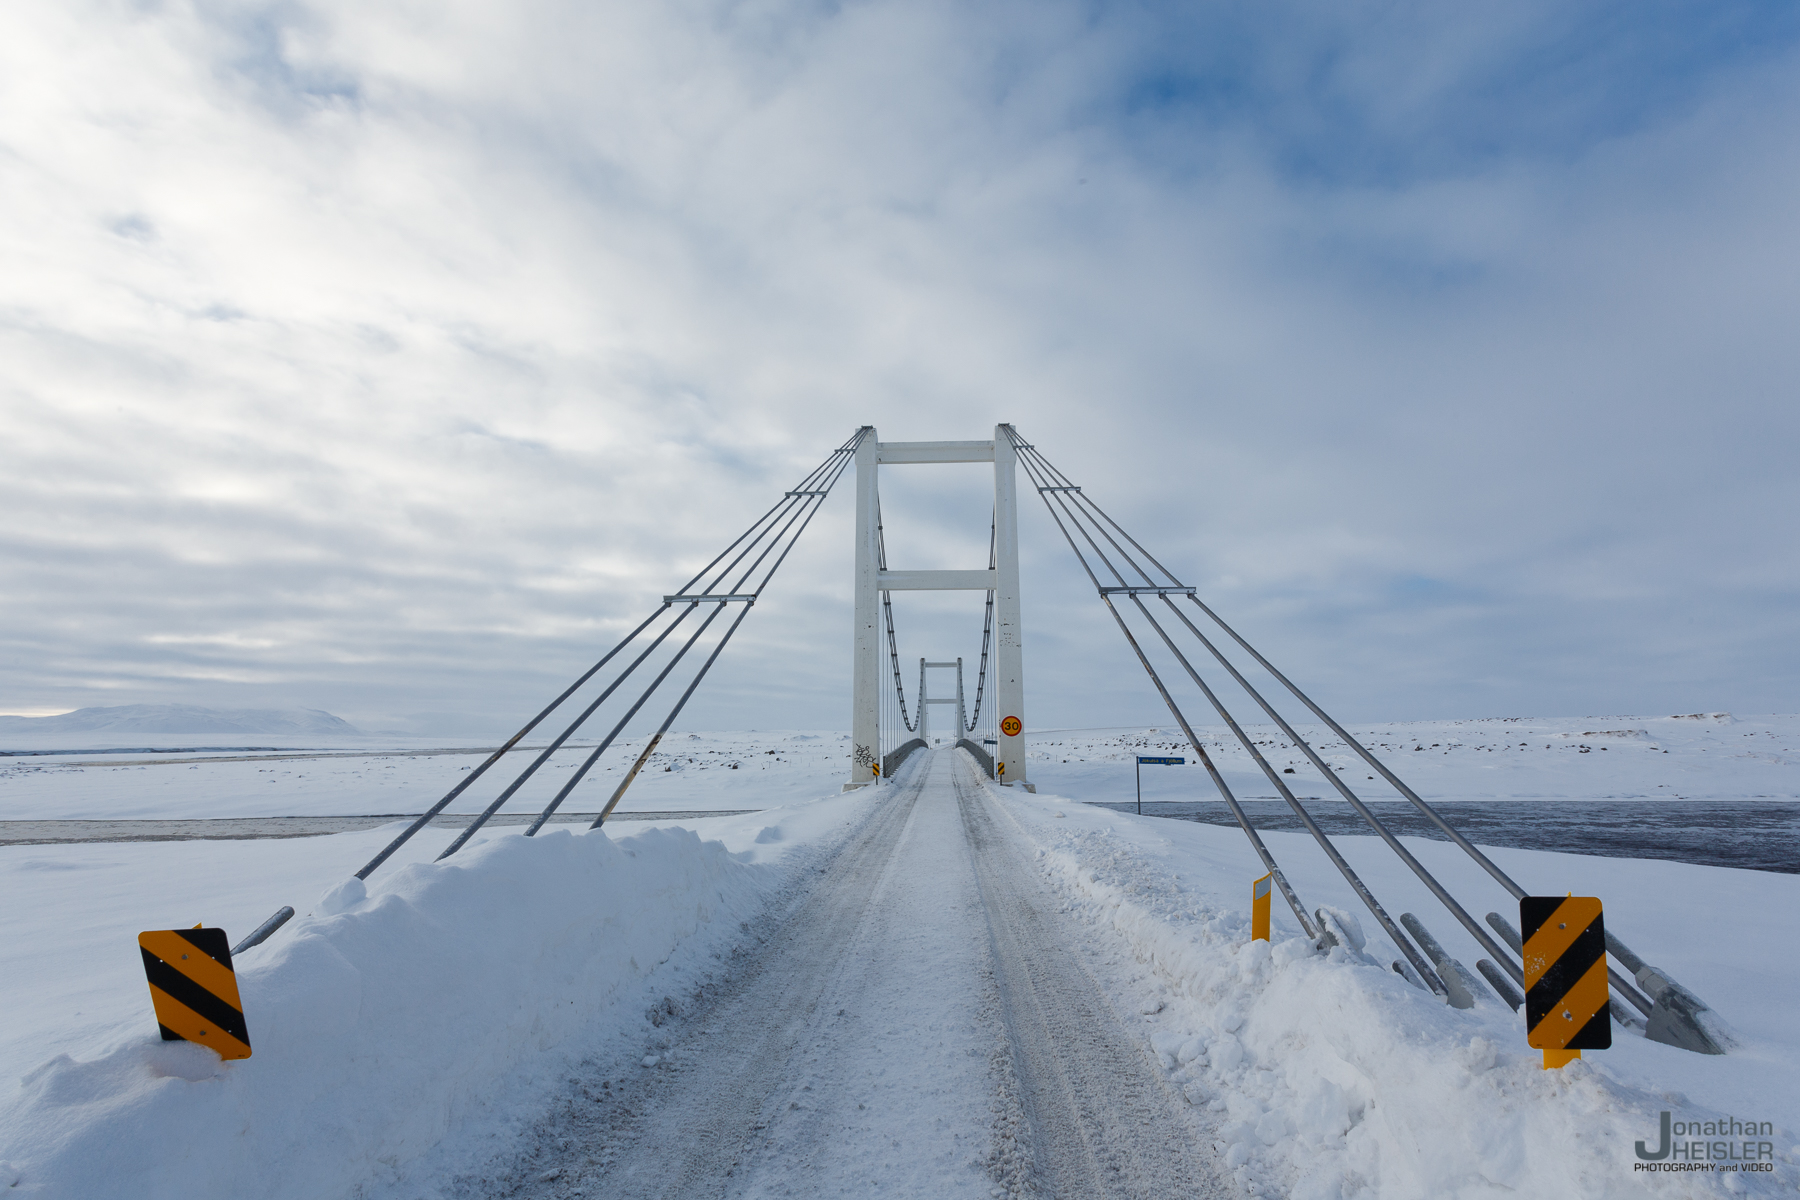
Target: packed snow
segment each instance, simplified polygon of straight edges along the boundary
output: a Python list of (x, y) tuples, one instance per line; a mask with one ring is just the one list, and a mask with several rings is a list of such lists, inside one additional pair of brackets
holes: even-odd
[[(546, 1105), (581, 1060), (634, 1048), (652, 1057), (663, 996), (678, 1008), (860, 827), (887, 790), (840, 794), (842, 735), (783, 732), (681, 735), (627, 795), (640, 811), (760, 809), (746, 815), (623, 824), (592, 832), (487, 830), (453, 860), (431, 863), (455, 830), (427, 829), (360, 891), (343, 881), (400, 827), (284, 841), (0, 846), (10, 934), (0, 951), (0, 1058), (14, 1090), (0, 1096), (0, 1184), (41, 1196), (296, 1195), (454, 1194), (453, 1179), (429, 1174), (449, 1143), (493, 1145)], [(1800, 902), (1800, 876), (1499, 848), (1488, 853), (1532, 891), (1602, 896), (1610, 929), (1712, 1003), (1740, 1041), (1727, 1057), (1694, 1056), (1615, 1029), (1615, 1045), (1559, 1072), (1542, 1072), (1517, 1016), (1494, 999), (1466, 1012), (1445, 1007), (1386, 968), (1395, 952), (1371, 934), (1363, 954), (1312, 955), (1278, 904), (1273, 943), (1248, 942), (1249, 883), (1262, 870), (1237, 830), (1123, 814), (1084, 802), (1131, 797), (1130, 754), (1183, 749), (1166, 730), (1052, 731), (1033, 738), (1030, 771), (1040, 793), (992, 789), (1082, 935), (1084, 963), (1172, 1080), (1217, 1125), (1216, 1154), (1244, 1193), (1326, 1197), (1790, 1194), (1800, 1182), (1800, 1038), (1790, 1016), (1800, 977), (1787, 927)], [(1359, 728), (1428, 799), (1793, 796), (1800, 719), (1684, 717), (1446, 722)], [(371, 757), (151, 764), (128, 767), (93, 755), (8, 760), (0, 772), (0, 816), (16, 819), (420, 812), (478, 759), (347, 739), (305, 748)], [(236, 939), (284, 902), (302, 915), (238, 963), (256, 1056), (233, 1064), (157, 1037), (133, 940), (138, 930), (218, 923)], [(1635, 1141), (1655, 1142), (1662, 1110), (1678, 1121), (1772, 1121), (1776, 1172), (1648, 1176), (1633, 1171)], [(1393, 914), (1411, 911), (1470, 966), (1481, 952), (1378, 841), (1346, 836), (1337, 843)], [(1270, 832), (1266, 840), (1308, 906), (1331, 905), (1373, 926), (1306, 835)], [(1408, 846), (1478, 914), (1513, 903), (1449, 844), (1408, 838)], [(1145, 785), (1202, 794), (1203, 773), (1171, 767)], [(1260, 779), (1219, 751), (1249, 796)]]

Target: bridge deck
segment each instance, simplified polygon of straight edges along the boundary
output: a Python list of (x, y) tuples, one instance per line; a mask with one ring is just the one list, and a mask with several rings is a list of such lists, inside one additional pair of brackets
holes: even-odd
[(1198, 1146), (1209, 1146), (1199, 1115), (1166, 1082), (1139, 1038), (1127, 1033), (1076, 955), (1082, 936), (1063, 922), (1006, 815), (953, 749), (920, 753), (885, 800), (733, 979), (678, 1025), (658, 1070), (590, 1082), (584, 1100), (535, 1137), (523, 1153), (556, 1193), (632, 1197), (889, 1194), (984, 1197), (997, 1194), (1099, 1197), (1211, 1196), (1231, 1193)]

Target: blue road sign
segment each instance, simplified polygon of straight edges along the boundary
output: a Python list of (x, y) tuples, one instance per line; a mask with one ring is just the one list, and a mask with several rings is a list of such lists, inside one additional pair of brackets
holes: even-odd
[(1140, 816), (1142, 809), (1141, 786), (1141, 766), (1146, 764), (1153, 765), (1185, 765), (1185, 758), (1179, 757), (1153, 756), (1136, 756), (1137, 794), (1137, 811)]

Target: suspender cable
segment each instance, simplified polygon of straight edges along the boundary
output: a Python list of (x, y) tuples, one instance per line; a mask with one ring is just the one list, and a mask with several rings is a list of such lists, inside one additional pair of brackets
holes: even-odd
[[(1319, 934), (1306, 910), (1205, 749), (1203, 745), (1107, 594), (1101, 591), (1101, 598), (1167, 706), (1182, 728), (1197, 756), (1289, 905), (1307, 936), (1316, 939)], [(1046, 499), (1046, 507), (1098, 591), (1101, 586), (1090, 565), (1054, 507)], [(1039, 477), (1023, 454), (1020, 459), (1036, 483)]]
[[(989, 657), (995, 600), (994, 590), (989, 590), (986, 595), (983, 636), (976, 696), (973, 710), (968, 719), (966, 729), (959, 730), (959, 736), (975, 730), (980, 718)], [(990, 555), (989, 570), (996, 570), (996, 522), (991, 520), (990, 529)]]
[[(990, 650), (995, 597), (993, 590), (988, 590), (986, 600), (979, 673), (974, 707), (964, 727), (958, 730), (958, 737), (976, 730), (981, 715)], [(908, 719), (890, 593), (883, 591), (882, 600), (899, 716), (909, 733), (917, 730), (916, 720)], [(878, 511), (877, 521), (879, 569), (886, 570), (885, 539)], [(995, 526), (990, 522), (990, 571), (996, 567)], [(923, 704), (924, 682), (921, 678), (919, 706)]]
[[(898, 714), (908, 732), (915, 732), (916, 720), (908, 718), (897, 649), (897, 644), (890, 592), (883, 591), (881, 595), (885, 618), (886, 631), (898, 706)], [(877, 534), (878, 570), (885, 571), (887, 567), (885, 552), (885, 538), (877, 499)], [(916, 717), (923, 719), (923, 686), (921, 682), (920, 700)]]

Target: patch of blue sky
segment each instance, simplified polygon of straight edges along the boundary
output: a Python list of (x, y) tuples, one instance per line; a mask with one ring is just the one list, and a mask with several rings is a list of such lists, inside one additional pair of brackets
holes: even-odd
[(1384, 599), (1390, 607), (1426, 607), (1432, 608), (1488, 602), (1489, 597), (1478, 589), (1420, 574), (1407, 574), (1392, 578), (1387, 582)]
[(292, 36), (321, 20), (303, 4), (280, 0), (274, 3), (238, 5), (203, 0), (196, 9), (204, 21), (229, 39), (232, 49), (218, 64), (221, 69), (249, 84), (257, 101), (270, 111), (290, 118), (303, 117), (323, 104), (357, 106), (363, 102), (360, 83), (343, 71), (297, 62), (289, 45)]
[(1715, 3), (1669, 0), (1663, 3), (1598, 3), (1517, 8), (1503, 18), (1461, 5), (1418, 5), (1361, 14), (1288, 5), (1137, 6), (1101, 13), (1097, 23), (1125, 22), (1132, 47), (1090, 115), (1150, 166), (1175, 175), (1205, 171), (1222, 139), (1251, 150), (1282, 178), (1299, 185), (1392, 187), (1483, 172), (1500, 161), (1573, 161), (1597, 145), (1680, 120), (1722, 89), (1800, 49), (1800, 6), (1743, 0)]
[(1360, 292), (1363, 297), (1410, 298), (1415, 302), (1437, 302), (1452, 294), (1476, 295), (1495, 281), (1496, 263), (1395, 233), (1380, 234), (1367, 230), (1347, 230), (1329, 227), (1309, 229), (1289, 228), (1272, 262), (1297, 277), (1333, 279)]
[(500, 433), (474, 421), (457, 421), (451, 431), (453, 435), (478, 438), (510, 452), (518, 452), (533, 455), (552, 456), (564, 453), (562, 449), (544, 440), (532, 438), (524, 438)]

